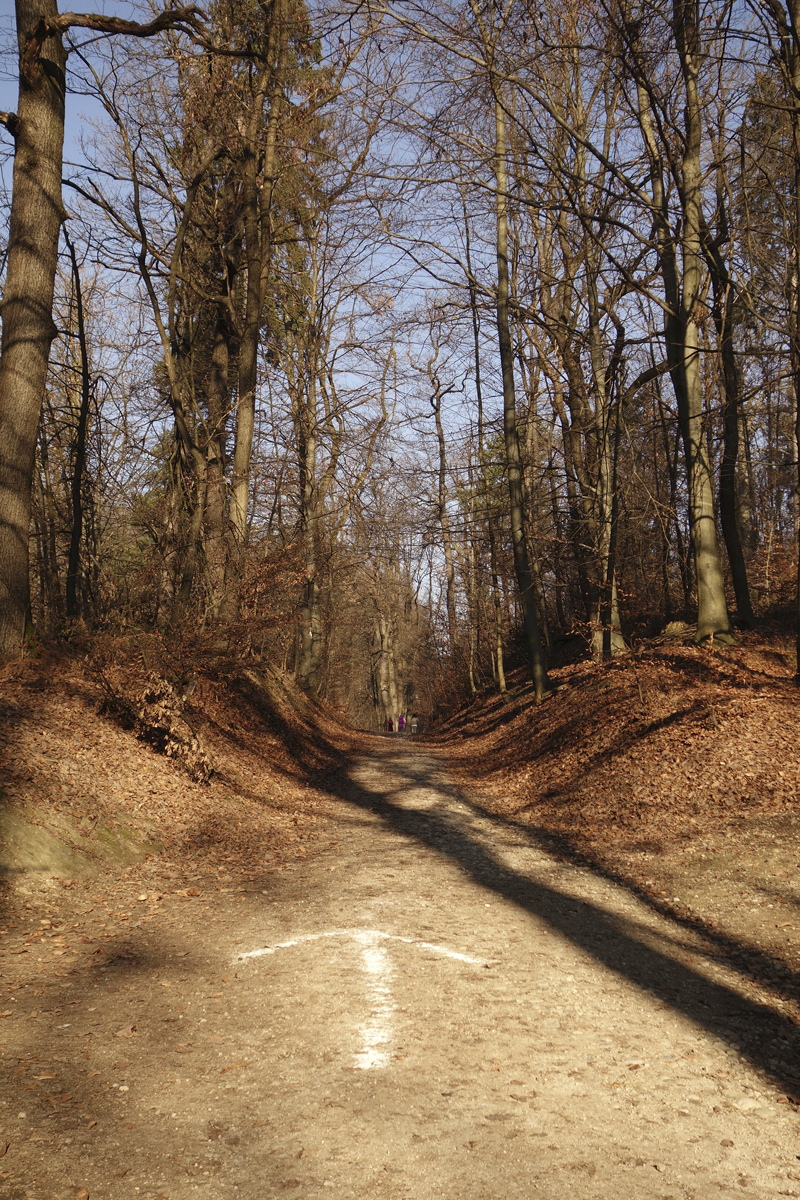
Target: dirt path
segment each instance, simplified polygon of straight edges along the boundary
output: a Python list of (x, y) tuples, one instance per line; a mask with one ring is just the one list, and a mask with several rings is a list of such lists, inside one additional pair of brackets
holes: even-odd
[[(336, 845), (301, 866), (240, 890), (177, 887), (154, 873), (147, 887), (117, 894), (119, 924), (88, 900), (59, 925), (58, 948), (29, 938), (21, 955), (6, 951), (0, 1040), (6, 1067), (0, 1093), (0, 1197), (45, 1200), (88, 1193), (92, 1200), (258, 1199), (292, 1193), (305, 1197), (591, 1200), (710, 1200), (724, 1196), (800, 1196), (800, 1117), (785, 1097), (800, 1048), (794, 1024), (742, 992), (734, 970), (704, 958), (688, 934), (606, 880), (546, 855), (519, 831), (482, 817), (447, 781), (440, 762), (411, 744), (387, 746), (355, 762), (336, 785)], [(100, 963), (94, 947), (102, 915), (113, 934)]]

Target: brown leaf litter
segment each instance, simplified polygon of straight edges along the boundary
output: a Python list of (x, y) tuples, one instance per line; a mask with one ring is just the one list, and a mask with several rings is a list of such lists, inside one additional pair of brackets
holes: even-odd
[(800, 893), (797, 883), (800, 854), (800, 739), (797, 734), (798, 694), (791, 651), (782, 639), (748, 632), (735, 647), (706, 649), (671, 639), (601, 666), (583, 662), (550, 673), (559, 690), (537, 707), (519, 672), (506, 704), (495, 692), (479, 696), (469, 708), (449, 720), (431, 742), (446, 758), (452, 774), (484, 810), (530, 833), (559, 856), (574, 859), (624, 882), (662, 908), (707, 934), (720, 954), (770, 986), (800, 1016)]

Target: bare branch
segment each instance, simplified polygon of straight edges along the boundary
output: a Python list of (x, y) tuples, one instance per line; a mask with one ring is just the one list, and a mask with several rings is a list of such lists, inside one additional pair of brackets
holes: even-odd
[(0, 124), (7, 128), (12, 137), (16, 138), (19, 130), (19, 121), (17, 115), (11, 112), (4, 112), (0, 111)]
[(170, 8), (161, 13), (150, 22), (144, 24), (116, 17), (110, 17), (100, 14), (65, 13), (52, 17), (40, 17), (34, 32), (27, 37), (22, 57), (22, 70), (27, 79), (33, 79), (37, 73), (39, 55), (46, 41), (51, 37), (58, 36), (72, 28), (84, 28), (107, 34), (146, 38), (168, 29), (173, 29), (191, 34), (200, 34), (204, 32), (204, 14), (195, 4), (179, 8)]

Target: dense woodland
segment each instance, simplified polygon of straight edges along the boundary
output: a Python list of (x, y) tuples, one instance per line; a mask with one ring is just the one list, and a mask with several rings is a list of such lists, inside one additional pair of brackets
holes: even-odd
[[(7, 70), (20, 78), (17, 112), (3, 113), (3, 335), (0, 363), (0, 651), (7, 660), (45, 640), (159, 631), (193, 654), (251, 655), (286, 671), (367, 728), (413, 710), (430, 719), (457, 698), (490, 684), (504, 691), (508, 664), (527, 661), (537, 699), (548, 693), (548, 664), (569, 645), (608, 659), (676, 622), (695, 624), (698, 642), (728, 643), (738, 627), (797, 613), (800, 350), (800, 1), (557, 3), (228, 0), (166, 10), (143, 3), (116, 16), (59, 15), (54, 0), (18, 0), (5, 44)], [(79, 141), (63, 135), (66, 109), (83, 115)]]

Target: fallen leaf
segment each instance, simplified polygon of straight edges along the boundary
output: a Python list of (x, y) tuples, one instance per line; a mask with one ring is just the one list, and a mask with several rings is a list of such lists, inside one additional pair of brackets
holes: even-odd
[(13, 1010), (7, 1010), (1, 1013), (0, 1014), (0, 1018), (4, 1018), (13, 1015)]
[(10, 1143), (2, 1141), (0, 1141), (0, 1157), (4, 1157), (6, 1153), (9, 1148)]
[(223, 1074), (236, 1069), (246, 1069), (248, 1064), (241, 1062), (229, 1066), (222, 1069), (219, 1073)]
[(74, 1200), (89, 1200), (90, 1194), (88, 1190), (84, 1188), (76, 1191), (75, 1193)]
[(95, 1120), (91, 1120), (86, 1126), (87, 1131), (92, 1129), (97, 1125), (97, 1121)]
[(122, 1038), (126, 1038), (134, 1036), (138, 1027), (134, 1026), (129, 1028), (124, 1028), (116, 1032), (115, 1036)]

